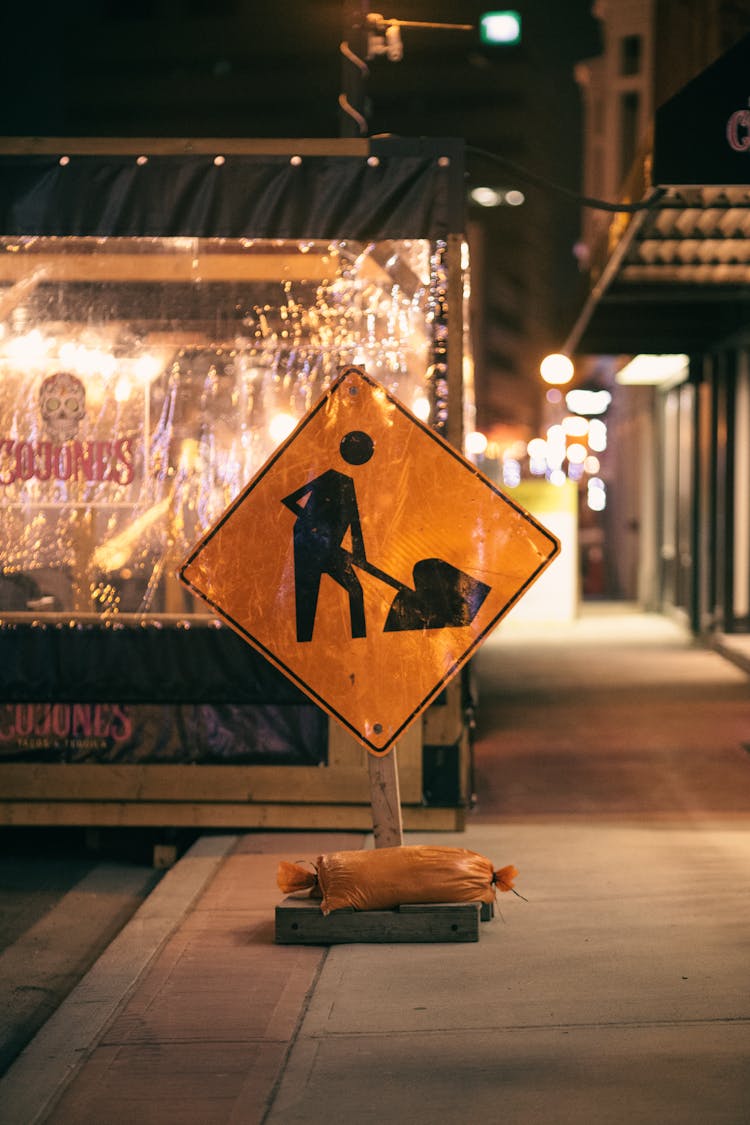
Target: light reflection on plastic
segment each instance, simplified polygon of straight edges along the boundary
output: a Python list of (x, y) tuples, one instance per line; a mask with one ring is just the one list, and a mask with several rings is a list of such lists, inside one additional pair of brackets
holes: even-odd
[(102, 348), (91, 348), (73, 341), (66, 341), (58, 348), (58, 354), (63, 367), (80, 376), (100, 375), (106, 377), (113, 375), (117, 367), (117, 361), (113, 355)]
[(116, 401), (122, 403), (127, 402), (130, 396), (132, 389), (132, 385), (130, 380), (127, 376), (123, 375), (116, 382), (114, 390), (114, 396)]
[(428, 399), (423, 395), (419, 395), (413, 400), (412, 407), (413, 412), (421, 421), (426, 423), (429, 419), (430, 415), (430, 404)]
[(42, 362), (49, 353), (49, 343), (36, 328), (26, 334), (9, 340), (6, 346), (6, 353), (9, 359), (15, 363), (20, 363), (32, 365)]
[(99, 353), (99, 362), (97, 366), (97, 373), (107, 378), (111, 376), (115, 373), (117, 366), (117, 362), (114, 356), (109, 353)]
[(151, 355), (143, 355), (136, 360), (133, 367), (134, 373), (138, 379), (144, 383), (149, 383), (160, 373), (162, 366), (159, 360), (155, 357)]
[(274, 442), (278, 444), (284, 440), (294, 429), (297, 424), (297, 419), (291, 414), (284, 412), (279, 412), (272, 417), (269, 423), (268, 428), (269, 435)]

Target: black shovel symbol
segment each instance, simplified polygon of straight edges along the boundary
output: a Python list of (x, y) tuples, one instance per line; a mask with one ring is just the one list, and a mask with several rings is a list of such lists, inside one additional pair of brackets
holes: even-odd
[(417, 561), (412, 570), (414, 590), (365, 560), (359, 560), (353, 564), (399, 591), (390, 606), (383, 632), (391, 632), (466, 626), (472, 622), (489, 592), (491, 587), (465, 573), (444, 560), (437, 558), (428, 558)]

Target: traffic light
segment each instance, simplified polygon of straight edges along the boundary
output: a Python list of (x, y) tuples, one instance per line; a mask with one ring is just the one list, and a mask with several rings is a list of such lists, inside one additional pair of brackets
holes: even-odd
[(521, 17), (518, 11), (512, 10), (498, 10), (481, 13), (479, 24), (480, 41), (486, 46), (492, 47), (515, 46), (521, 43)]

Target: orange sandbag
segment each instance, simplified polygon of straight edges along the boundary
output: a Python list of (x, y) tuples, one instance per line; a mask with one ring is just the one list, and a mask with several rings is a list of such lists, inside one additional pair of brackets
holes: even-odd
[(314, 890), (317, 886), (317, 876), (314, 870), (309, 870), (300, 864), (281, 861), (279, 865), (277, 876), (277, 884), (284, 894), (292, 894), (307, 890)]
[(359, 910), (391, 909), (407, 903), (495, 902), (497, 888), (502, 892), (511, 890), (518, 871), (511, 865), (496, 871), (488, 858), (469, 850), (449, 847), (411, 845), (367, 851), (342, 851), (318, 857), (316, 875), (297, 864), (281, 862), (278, 874), (278, 884), (283, 893), (294, 893), (307, 888), (322, 895), (321, 909), (324, 914), (347, 907)]

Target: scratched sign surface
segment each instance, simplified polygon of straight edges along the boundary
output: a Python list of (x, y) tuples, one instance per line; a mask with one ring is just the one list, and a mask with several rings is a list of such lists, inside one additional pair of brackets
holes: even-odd
[(384, 754), (448, 683), (560, 550), (558, 540), (360, 368), (348, 367), (191, 552), (180, 570), (180, 579), (216, 613), (376, 755)]

